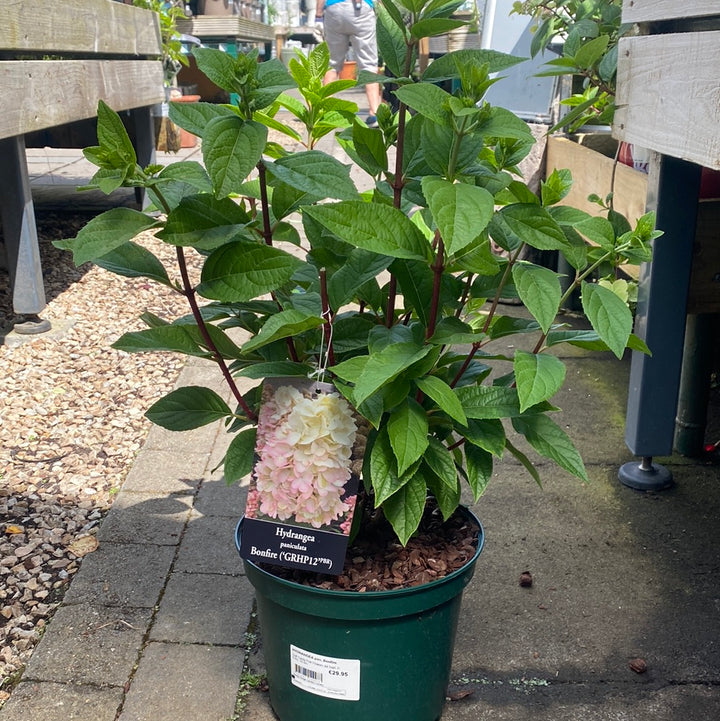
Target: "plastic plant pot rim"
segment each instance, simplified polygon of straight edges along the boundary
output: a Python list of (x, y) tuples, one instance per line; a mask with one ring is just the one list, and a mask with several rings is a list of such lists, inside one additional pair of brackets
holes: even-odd
[[(252, 561), (243, 558), (244, 563), (252, 568), (255, 573), (272, 580), (272, 582), (288, 588), (317, 596), (339, 599), (344, 598), (357, 600), (361, 598), (378, 600), (396, 598), (417, 594), (420, 589), (439, 589), (443, 586), (453, 584), (460, 576), (467, 575), (465, 586), (472, 579), (472, 573), (468, 574), (468, 568), (473, 568), (479, 556), (483, 549), (485, 537), (483, 526), (475, 514), (465, 506), (459, 506), (458, 510), (472, 520), (478, 527), (477, 545), (474, 555), (459, 568), (448, 575), (419, 586), (383, 591), (344, 591), (329, 589), (322, 589), (301, 584), (281, 578), (261, 568)], [(236, 525), (235, 536), (236, 550), (240, 551), (240, 539), (244, 515)]]

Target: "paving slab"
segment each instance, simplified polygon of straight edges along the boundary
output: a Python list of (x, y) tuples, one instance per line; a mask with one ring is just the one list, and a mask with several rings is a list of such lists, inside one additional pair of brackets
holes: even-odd
[(14, 690), (10, 699), (0, 712), (1, 718), (16, 721), (115, 721), (117, 711), (123, 701), (123, 689), (116, 687), (110, 688), (41, 682), (22, 681)]
[(153, 643), (147, 645), (129, 690), (119, 721), (228, 721), (234, 713), (244, 654), (241, 648), (187, 644)]
[(117, 685), (119, 679), (129, 678), (138, 658), (138, 651), (151, 621), (152, 613), (150, 609), (134, 609), (78, 604), (60, 607), (54, 615), (51, 624), (53, 632), (45, 634), (38, 647), (39, 652), (33, 654), (23, 676), (26, 680), (49, 681), (86, 685), (105, 686)]
[(243, 573), (242, 564), (234, 543), (235, 528), (239, 518), (222, 516), (198, 516), (188, 524), (174, 569), (178, 572), (239, 575)]
[(177, 572), (170, 575), (150, 636), (150, 640), (187, 643), (243, 645), (254, 601), (254, 591), (245, 577), (210, 574)]
[(193, 495), (202, 481), (209, 455), (203, 450), (194, 451), (187, 450), (180, 453), (176, 450), (158, 450), (144, 449), (143, 453), (138, 455), (122, 486), (123, 492), (133, 492), (171, 495), (176, 496)]
[(120, 544), (102, 542), (98, 549), (83, 559), (80, 572), (75, 576), (63, 600), (63, 604), (84, 603), (135, 608), (154, 608), (159, 600), (176, 553), (175, 546)]

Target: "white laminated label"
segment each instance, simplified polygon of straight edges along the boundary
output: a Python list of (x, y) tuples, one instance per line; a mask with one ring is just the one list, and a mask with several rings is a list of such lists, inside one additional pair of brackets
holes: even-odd
[(290, 649), (291, 679), (293, 685), (315, 695), (341, 700), (358, 701), (360, 697), (360, 660), (329, 657), (312, 653), (292, 645)]

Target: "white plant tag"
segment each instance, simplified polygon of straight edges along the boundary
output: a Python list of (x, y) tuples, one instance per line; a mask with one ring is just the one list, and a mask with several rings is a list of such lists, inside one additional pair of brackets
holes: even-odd
[(352, 701), (358, 701), (360, 697), (360, 660), (329, 657), (313, 653), (291, 645), (290, 650), (291, 680), (293, 685), (315, 695), (341, 700)]

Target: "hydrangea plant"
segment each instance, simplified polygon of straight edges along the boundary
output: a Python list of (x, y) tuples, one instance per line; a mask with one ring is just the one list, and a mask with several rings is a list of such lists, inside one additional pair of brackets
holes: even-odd
[[(319, 368), (368, 425), (362, 496), (385, 514), (403, 544), (416, 531), (428, 499), (433, 496), (446, 519), (455, 513), (464, 484), (479, 499), (492, 476), (493, 462), (510, 453), (540, 482), (536, 467), (509, 431), (523, 435), (529, 447), (580, 479), (587, 479), (581, 456), (553, 416), (558, 409), (550, 401), (563, 384), (566, 368), (553, 351), (564, 342), (622, 355), (626, 347), (644, 348), (632, 332), (632, 315), (623, 299), (595, 281), (594, 270), (607, 261), (648, 259), (655, 232), (652, 215), (644, 216), (633, 229), (617, 217), (599, 218), (562, 204), (572, 182), (568, 171), (553, 171), (537, 195), (529, 190), (517, 168), (535, 142), (526, 124), (508, 110), (490, 105), (483, 97), (498, 73), (521, 60), (492, 50), (460, 50), (437, 59), (418, 77), (415, 69), (420, 41), (464, 24), (450, 17), (459, 0), (386, 0), (377, 8), (380, 51), (395, 84), (399, 110), (378, 109), (379, 128), (368, 128), (357, 117), (355, 104), (338, 96), (356, 81), (342, 80), (323, 85), (329, 55), (324, 44), (290, 61), (288, 70), (276, 59), (260, 63), (255, 52), (235, 58), (207, 48), (194, 51), (198, 65), (215, 84), (238, 97), (236, 105), (179, 104), (170, 110), (173, 121), (202, 138), (203, 165), (189, 161), (141, 168), (120, 120), (106, 105), (99, 105), (98, 145), (84, 152), (99, 168), (90, 186), (108, 191), (124, 186), (145, 188), (160, 214), (117, 207), (95, 218), (74, 238), (58, 244), (73, 251), (76, 264), (92, 261), (114, 272), (162, 283), (187, 297), (190, 314), (172, 319), (145, 314), (146, 329), (124, 335), (113, 346), (126, 351), (165, 350), (213, 359), (233, 392), (232, 407), (210, 388), (190, 387), (175, 390), (148, 409), (147, 417), (166, 428), (181, 431), (222, 419), (233, 436), (223, 465), (227, 481), (236, 481), (251, 471), (262, 380), (271, 377), (314, 377)], [(562, 253), (576, 273), (567, 284), (553, 270), (522, 259), (526, 246)], [(371, 181), (372, 190), (359, 192), (346, 164), (318, 148), (318, 142), (330, 133)], [(176, 249), (177, 268), (166, 268), (134, 238), (147, 228)], [(570, 293), (578, 288), (591, 329), (573, 330), (556, 321)], [(532, 335), (532, 350), (497, 353), (488, 344), (516, 334)], [(204, 261), (199, 283), (190, 282), (187, 254), (199, 254)], [(501, 299), (520, 298), (528, 317), (506, 315)], [(386, 77), (366, 73), (358, 82), (386, 82)], [(248, 380), (253, 389), (241, 394), (236, 379)]]

